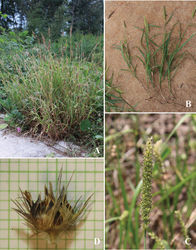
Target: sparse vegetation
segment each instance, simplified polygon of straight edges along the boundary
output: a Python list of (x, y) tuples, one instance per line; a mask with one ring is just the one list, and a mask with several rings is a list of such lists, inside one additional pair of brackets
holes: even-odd
[(136, 107), (137, 105), (132, 106), (123, 98), (123, 94), (121, 90), (117, 87), (113, 85), (113, 77), (112, 75), (109, 79), (107, 76), (107, 74), (106, 73), (105, 80), (105, 102), (106, 112), (120, 112), (124, 111), (131, 112), (136, 112)]
[[(194, 60), (194, 56), (189, 53), (186, 49), (186, 46), (196, 34), (196, 32), (193, 33), (187, 38), (187, 32), (189, 28), (194, 26), (193, 22), (188, 24), (183, 28), (182, 24), (178, 21), (171, 25), (175, 11), (173, 11), (169, 16), (164, 6), (163, 11), (164, 24), (160, 26), (148, 23), (147, 19), (144, 17), (144, 28), (134, 27), (138, 30), (142, 32), (139, 46), (130, 47), (128, 40), (126, 39), (119, 45), (115, 46), (115, 48), (119, 49), (123, 58), (126, 63), (127, 67), (126, 71), (130, 72), (135, 79), (140, 83), (151, 97), (153, 92), (158, 96), (161, 103), (165, 103), (174, 102), (176, 96), (172, 85), (174, 78), (178, 71), (180, 66), (188, 57)], [(140, 77), (137, 70), (138, 62), (141, 63), (145, 73), (145, 80)], [(170, 94), (169, 96), (163, 92), (163, 83), (168, 89)], [(124, 22), (125, 30), (127, 25)]]

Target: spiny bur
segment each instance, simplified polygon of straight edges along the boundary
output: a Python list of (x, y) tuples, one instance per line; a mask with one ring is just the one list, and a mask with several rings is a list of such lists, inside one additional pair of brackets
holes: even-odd
[(20, 188), (21, 197), (13, 202), (17, 208), (13, 208), (25, 221), (26, 225), (33, 231), (33, 235), (37, 235), (41, 233), (45, 233), (49, 239), (50, 243), (56, 243), (59, 237), (62, 232), (67, 233), (75, 228), (75, 227), (81, 220), (84, 216), (87, 206), (92, 195), (91, 195), (83, 202), (81, 201), (81, 197), (75, 201), (73, 205), (70, 204), (67, 199), (67, 189), (71, 179), (69, 181), (66, 187), (62, 186), (61, 189), (62, 168), (58, 178), (57, 186), (56, 195), (54, 195), (52, 185), (50, 181), (49, 186), (49, 190), (45, 185), (45, 197), (42, 201), (40, 193), (38, 196), (37, 200), (33, 201), (31, 193), (27, 191), (22, 191)]

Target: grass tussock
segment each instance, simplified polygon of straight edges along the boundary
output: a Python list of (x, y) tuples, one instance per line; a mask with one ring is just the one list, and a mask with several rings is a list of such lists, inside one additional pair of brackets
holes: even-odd
[(4, 109), (9, 112), (13, 107), (5, 106), (8, 101), (12, 105), (22, 114), (24, 126), (27, 128), (31, 128), (32, 133), (46, 135), (53, 139), (60, 139), (72, 133), (76, 133), (79, 128), (82, 121), (89, 118), (96, 113), (97, 106), (96, 101), (100, 96), (99, 92), (101, 89), (102, 84), (101, 79), (101, 69), (97, 68), (96, 64), (84, 61), (80, 62), (74, 61), (70, 61), (69, 58), (56, 58), (51, 54), (46, 56), (42, 55), (38, 58), (31, 56), (23, 62), (19, 60), (14, 61), (14, 67), (16, 74), (9, 73), (8, 71), (1, 75), (4, 90), (9, 99), (5, 101)]
[[(89, 148), (90, 155), (97, 156), (101, 156), (103, 152), (103, 98), (102, 59), (102, 36), (96, 38), (91, 35), (86, 35), (74, 34), (72, 39), (64, 38), (52, 43), (49, 39), (42, 37), (42, 41), (38, 41), (34, 38), (33, 43), (23, 46), (20, 41), (17, 41), (17, 53), (14, 53), (8, 49), (9, 39), (0, 44), (5, 49), (0, 52), (2, 56), (0, 60), (0, 111), (6, 114), (5, 121), (10, 127), (15, 128), (19, 127), (22, 132), (26, 132), (36, 136), (49, 138), (53, 140), (65, 139)], [(96, 149), (98, 146), (99, 154)], [(5, 35), (7, 38), (10, 34)], [(10, 43), (14, 43), (11, 39)], [(87, 39), (90, 39), (88, 44)]]

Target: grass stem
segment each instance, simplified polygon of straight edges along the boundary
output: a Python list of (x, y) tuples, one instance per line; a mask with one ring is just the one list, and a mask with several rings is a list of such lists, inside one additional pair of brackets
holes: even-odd
[(147, 231), (145, 227), (144, 232), (144, 249), (148, 249), (146, 247), (146, 245)]

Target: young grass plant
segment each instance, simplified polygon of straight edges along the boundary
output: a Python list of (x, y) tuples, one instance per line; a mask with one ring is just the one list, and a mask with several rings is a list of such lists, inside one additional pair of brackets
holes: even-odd
[[(174, 11), (169, 15), (168, 15), (164, 6), (163, 11), (164, 22), (163, 26), (154, 25), (148, 23), (147, 19), (144, 16), (144, 28), (136, 27), (135, 28), (142, 32), (140, 43), (140, 45), (130, 49), (127, 40), (121, 43), (121, 45), (116, 47), (121, 51), (121, 54), (128, 68), (127, 72), (128, 71), (141, 83), (143, 87), (148, 93), (151, 97), (152, 90), (161, 97), (162, 102), (167, 103), (171, 99), (175, 99), (175, 93), (174, 89), (172, 85), (174, 78), (180, 66), (184, 61), (189, 54), (186, 50), (183, 50), (186, 46), (196, 34), (196, 32), (192, 34), (186, 39), (187, 31), (194, 24), (188, 24), (183, 31), (182, 25), (179, 21), (173, 24), (171, 24), (174, 15)], [(145, 71), (145, 82), (139, 78), (137, 70), (137, 59), (142, 64)], [(163, 92), (163, 83), (165, 82), (171, 96), (167, 96)], [(136, 53), (138, 49), (137, 55), (133, 56), (133, 49)]]
[(136, 109), (135, 109), (137, 105), (131, 105), (124, 99), (122, 91), (117, 87), (113, 85), (113, 74), (109, 79), (107, 76), (107, 71), (106, 69), (105, 82), (105, 100), (106, 112), (112, 112), (119, 111), (117, 112), (123, 111), (136, 112)]

